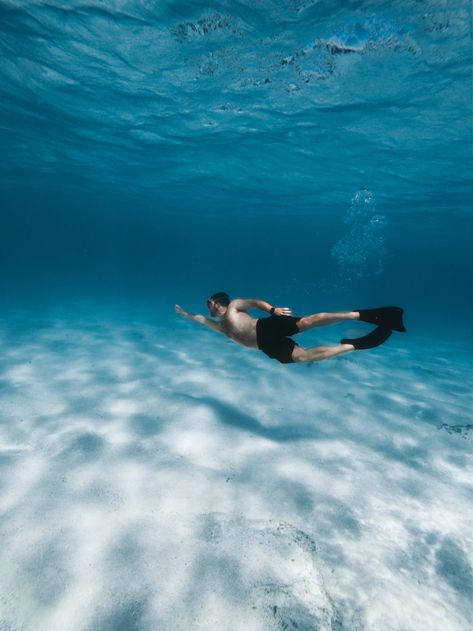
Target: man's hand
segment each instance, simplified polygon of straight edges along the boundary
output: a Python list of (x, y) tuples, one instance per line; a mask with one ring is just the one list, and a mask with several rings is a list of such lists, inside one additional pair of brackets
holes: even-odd
[(219, 332), (223, 332), (222, 325), (221, 323), (214, 320), (210, 319), (205, 316), (198, 314), (192, 314), (186, 311), (176, 304), (175, 307), (175, 312), (180, 315), (194, 322), (204, 325), (213, 330)]
[(193, 314), (186, 311), (176, 304), (175, 306), (175, 310), (177, 314), (182, 316), (192, 321), (197, 322), (201, 324), (205, 324), (207, 319), (204, 315)]
[(276, 307), (274, 310), (274, 315), (283, 316), (290, 316), (292, 315), (292, 311), (290, 308), (286, 307)]
[(180, 315), (185, 317), (189, 317), (189, 313), (187, 312), (178, 305), (176, 303), (175, 308), (175, 312)]

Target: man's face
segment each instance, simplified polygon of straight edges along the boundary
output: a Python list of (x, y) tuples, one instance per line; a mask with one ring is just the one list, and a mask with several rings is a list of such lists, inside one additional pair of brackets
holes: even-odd
[(210, 313), (212, 317), (215, 317), (219, 315), (219, 309), (220, 305), (212, 300), (207, 300), (207, 305)]

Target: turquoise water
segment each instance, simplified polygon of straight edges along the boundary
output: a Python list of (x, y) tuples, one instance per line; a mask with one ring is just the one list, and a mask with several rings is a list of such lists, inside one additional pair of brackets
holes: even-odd
[[(472, 16), (469, 2), (320, 2), (309, 0), (214, 2), (9, 2), (0, 0), (0, 190), (0, 537), (0, 628), (51, 631), (272, 629), (464, 631), (470, 628), (473, 590), (472, 487), (472, 82)], [(301, 314), (394, 304), (404, 306), (407, 334), (394, 333), (383, 347), (308, 366), (284, 366), (174, 315), (174, 303), (203, 314), (207, 295), (222, 290), (239, 297), (258, 297)], [(329, 344), (369, 330), (367, 325), (338, 325), (300, 337), (301, 345)]]

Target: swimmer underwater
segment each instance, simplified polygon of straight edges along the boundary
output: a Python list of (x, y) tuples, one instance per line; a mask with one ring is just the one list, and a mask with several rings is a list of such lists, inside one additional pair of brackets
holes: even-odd
[[(222, 333), (237, 343), (250, 348), (259, 349), (271, 358), (275, 359), (282, 363), (298, 363), (319, 361), (357, 350), (364, 350), (378, 346), (387, 340), (393, 331), (406, 332), (402, 319), (403, 309), (396, 307), (386, 307), (331, 313), (318, 313), (301, 317), (293, 317), (291, 309), (284, 307), (274, 307), (265, 301), (257, 299), (231, 299), (226, 292), (216, 292), (207, 301), (207, 306), (212, 319), (202, 315), (188, 313), (178, 305), (174, 305), (176, 313), (190, 320), (206, 326), (215, 331)], [(375, 329), (363, 337), (352, 339), (342, 339), (339, 345), (302, 348), (292, 339), (293, 335), (318, 327), (349, 320), (358, 320), (376, 325)], [(259, 309), (270, 314), (268, 318), (255, 319), (246, 312), (250, 309)]]

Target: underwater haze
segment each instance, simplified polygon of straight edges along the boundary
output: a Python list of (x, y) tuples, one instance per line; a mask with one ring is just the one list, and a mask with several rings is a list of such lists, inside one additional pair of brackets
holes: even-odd
[[(120, 0), (0, 1), (0, 629), (7, 631), (279, 631), (468, 631), (473, 623), (473, 304), (472, 9), (470, 1), (277, 0), (177, 1)], [(174, 305), (206, 315), (205, 298), (217, 291), (291, 307), (296, 315), (394, 305), (404, 307), (407, 333), (395, 332), (381, 347), (309, 365), (284, 365), (176, 315)], [(297, 338), (303, 346), (332, 344), (370, 331), (368, 324), (350, 322), (310, 331)]]

